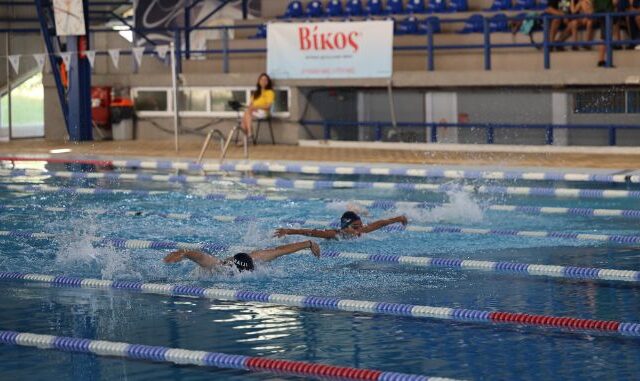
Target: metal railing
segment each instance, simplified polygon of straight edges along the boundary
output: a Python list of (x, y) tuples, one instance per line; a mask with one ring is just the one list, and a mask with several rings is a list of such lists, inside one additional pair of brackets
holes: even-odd
[(616, 145), (617, 139), (616, 135), (618, 129), (636, 129), (640, 130), (640, 125), (602, 124), (528, 124), (486, 123), (436, 123), (399, 122), (394, 125), (391, 121), (352, 122), (324, 120), (325, 121), (303, 120), (299, 123), (304, 126), (323, 126), (323, 136), (325, 140), (330, 140), (332, 128), (339, 127), (366, 127), (374, 129), (374, 141), (382, 141), (384, 129), (393, 127), (402, 128), (430, 128), (430, 142), (434, 143), (438, 142), (438, 128), (445, 128), (449, 127), (481, 130), (485, 130), (487, 144), (493, 144), (495, 141), (495, 129), (541, 129), (545, 131), (545, 144), (550, 145), (554, 143), (554, 129), (595, 129), (608, 131), (608, 144), (612, 146)]

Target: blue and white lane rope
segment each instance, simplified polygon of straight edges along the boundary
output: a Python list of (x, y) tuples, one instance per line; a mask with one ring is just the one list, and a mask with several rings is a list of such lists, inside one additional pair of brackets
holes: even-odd
[(57, 193), (83, 195), (110, 195), (114, 194), (129, 195), (138, 195), (142, 196), (149, 195), (167, 194), (169, 192), (163, 191), (137, 190), (104, 188), (100, 187), (93, 188), (71, 187), (62, 187), (43, 185), (0, 185), (0, 191), (4, 190), (22, 192), (34, 192)]
[[(622, 281), (629, 282), (640, 282), (640, 271), (567, 266), (530, 264), (525, 263), (467, 260), (452, 258), (441, 258), (406, 256), (383, 254), (372, 254), (348, 252), (342, 252), (334, 250), (323, 250), (320, 256), (328, 258), (342, 258), (361, 261), (407, 265), (421, 267), (435, 267), (505, 273), (513, 273), (529, 276), (546, 276), (560, 278)], [(236, 248), (216, 242), (202, 243), (193, 243), (157, 240), (131, 240), (119, 238), (104, 238), (93, 241), (97, 245), (106, 245), (126, 249), (144, 249), (165, 250), (186, 249), (216, 252), (231, 251)], [(28, 239), (39, 239), (46, 240), (55, 238), (56, 234), (44, 233), (33, 233), (21, 231), (0, 231), (0, 237), (8, 237)], [(243, 247), (237, 251), (247, 251), (255, 249)]]
[(609, 321), (568, 317), (560, 317), (509, 312), (489, 311), (383, 302), (353, 300), (331, 297), (303, 295), (281, 294), (256, 291), (211, 288), (189, 285), (157, 284), (132, 281), (117, 281), (94, 279), (85, 279), (72, 277), (12, 272), (0, 272), (0, 281), (13, 281), (45, 283), (68, 287), (112, 289), (121, 289), (153, 294), (264, 303), (269, 303), (304, 308), (312, 308), (386, 315), (396, 315), (419, 318), (462, 321), (474, 323), (503, 323), (543, 327), (551, 327), (576, 330), (602, 331), (619, 335), (640, 337), (640, 323)]
[(344, 380), (407, 381), (455, 381), (452, 379), (366, 369), (345, 367), (296, 361), (211, 352), (189, 350), (185, 349), (88, 339), (47, 335), (0, 330), (0, 344), (21, 346), (72, 352), (92, 354), (98, 356), (120, 357), (135, 360), (148, 360), (148, 361), (242, 370), (253, 372), (267, 372), (283, 375), (310, 377), (321, 379)]
[[(453, 191), (461, 191), (482, 194), (520, 196), (533, 196), (563, 198), (594, 198), (601, 199), (640, 198), (640, 191), (595, 189), (550, 188), (540, 187), (514, 187), (506, 186), (442, 184), (408, 183), (378, 182), (348, 181), (302, 180), (292, 180), (281, 178), (224, 177), (213, 180), (205, 180), (206, 176), (193, 176), (197, 179), (192, 182), (212, 182), (237, 183), (247, 185), (291, 189), (376, 189), (414, 191), (423, 191), (437, 193), (445, 193)], [(85, 172), (68, 173), (71, 178), (104, 178), (117, 179), (122, 175), (126, 175), (121, 179), (145, 181), (153, 181), (153, 175), (143, 173), (135, 174), (112, 174)], [(189, 182), (190, 176), (162, 176), (167, 179), (158, 181), (164, 181), (184, 183)], [(55, 176), (56, 172), (47, 172), (50, 176)]]
[(634, 183), (640, 183), (640, 175), (572, 173), (566, 173), (554, 171), (502, 171), (460, 170), (436, 168), (417, 168), (396, 166), (392, 167), (365, 164), (351, 165), (342, 164), (338, 165), (325, 164), (317, 165), (270, 163), (262, 161), (257, 162), (253, 161), (220, 164), (216, 163), (209, 163), (199, 164), (195, 162), (160, 160), (116, 160), (72, 159), (44, 157), (28, 157), (6, 156), (0, 157), (0, 161), (18, 162), (23, 161), (41, 161), (55, 163), (80, 163), (131, 169), (148, 169), (198, 171), (242, 171), (284, 173), (352, 175), (398, 176), (430, 178), (469, 179), (500, 180), (545, 180), (575, 182)]

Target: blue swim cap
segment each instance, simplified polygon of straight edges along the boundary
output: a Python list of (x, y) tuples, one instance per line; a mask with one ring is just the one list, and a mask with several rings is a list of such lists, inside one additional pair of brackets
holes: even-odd
[(352, 224), (357, 221), (361, 221), (361, 219), (355, 212), (351, 211), (346, 211), (342, 216), (340, 220), (340, 225), (341, 229), (345, 229), (349, 227)]
[(246, 253), (238, 253), (233, 256), (233, 262), (234, 264), (240, 272), (245, 271), (253, 271), (254, 269), (254, 265), (253, 258), (249, 255)]

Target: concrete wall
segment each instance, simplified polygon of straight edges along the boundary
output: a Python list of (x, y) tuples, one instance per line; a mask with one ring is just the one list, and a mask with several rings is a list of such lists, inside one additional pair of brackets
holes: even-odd
[[(409, 122), (424, 123), (425, 119), (425, 107), (424, 92), (417, 90), (399, 90), (397, 89), (393, 91), (393, 98), (395, 114), (397, 122)], [(392, 122), (392, 115), (388, 91), (384, 90), (367, 90), (360, 93), (360, 121), (366, 122), (371, 121), (379, 121)], [(382, 131), (382, 141), (426, 142), (426, 128), (384, 128)], [(360, 140), (375, 140), (376, 136), (375, 128), (367, 127), (360, 127)]]

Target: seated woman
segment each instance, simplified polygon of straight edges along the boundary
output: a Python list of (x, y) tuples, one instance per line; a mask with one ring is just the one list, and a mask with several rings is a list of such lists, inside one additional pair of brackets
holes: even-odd
[(198, 251), (183, 249), (175, 251), (167, 255), (164, 259), (164, 263), (176, 263), (181, 261), (186, 258), (194, 262), (204, 269), (211, 271), (223, 271), (234, 267), (239, 271), (253, 271), (255, 268), (255, 262), (269, 262), (279, 257), (307, 249), (310, 249), (314, 256), (320, 257), (320, 249), (318, 245), (311, 241), (303, 241), (301, 242), (289, 244), (270, 249), (256, 250), (249, 253), (239, 253), (221, 260), (211, 255)]
[(275, 230), (274, 237), (283, 237), (287, 235), (301, 235), (320, 238), (331, 239), (347, 239), (360, 237), (363, 233), (369, 233), (395, 223), (400, 223), (405, 227), (408, 222), (406, 216), (399, 216), (387, 219), (375, 221), (364, 226), (361, 219), (354, 211), (347, 211), (342, 216), (340, 222), (340, 229), (296, 229), (280, 228)]
[(273, 86), (271, 78), (265, 73), (263, 73), (259, 76), (256, 88), (252, 95), (251, 101), (244, 114), (242, 122), (242, 128), (246, 135), (248, 137), (252, 136), (252, 122), (254, 118), (261, 119), (267, 117), (275, 98), (275, 94), (273, 90)]

